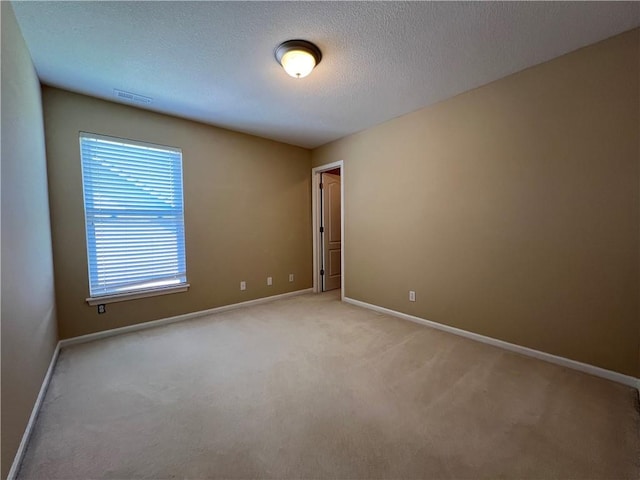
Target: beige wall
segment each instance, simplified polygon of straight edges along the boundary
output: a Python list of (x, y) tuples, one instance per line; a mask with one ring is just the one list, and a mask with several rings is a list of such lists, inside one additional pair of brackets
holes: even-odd
[[(345, 160), (346, 296), (356, 299), (630, 375), (639, 375), (639, 133), (639, 30), (635, 30), (580, 50), (432, 106), (313, 150), (313, 166)], [(417, 303), (408, 302), (408, 290), (417, 291)]]
[[(43, 90), (51, 204), (54, 259), (60, 337), (66, 338), (311, 287), (310, 152), (304, 149), (63, 91), (45, 86)], [(88, 284), (81, 173), (78, 139), (79, 130), (173, 146), (182, 148), (185, 213), (187, 276), (191, 287), (188, 292), (109, 304), (106, 314), (98, 315), (96, 307), (87, 306)], [(240, 280), (247, 280), (247, 291), (239, 291)], [(274, 286), (266, 286), (266, 276), (273, 276)], [(295, 282), (288, 283), (288, 273), (295, 273)]]
[(2, 393), (1, 416), (1, 478), (6, 478), (20, 442), (57, 342), (55, 306), (44, 136), (39, 82), (9, 2), (1, 2), (1, 139), (1, 251), (2, 262), (1, 283), (1, 385)]

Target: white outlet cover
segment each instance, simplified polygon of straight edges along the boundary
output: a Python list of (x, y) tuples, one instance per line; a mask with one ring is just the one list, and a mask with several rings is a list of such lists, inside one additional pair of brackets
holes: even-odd
[(294, 274), (292, 273), (293, 274), (289, 274), (289, 282), (293, 282), (294, 280)]
[(246, 283), (245, 281), (241, 281), (240, 284), (240, 290), (246, 290)]
[(273, 284), (273, 280), (272, 277), (267, 277), (267, 285), (270, 286)]

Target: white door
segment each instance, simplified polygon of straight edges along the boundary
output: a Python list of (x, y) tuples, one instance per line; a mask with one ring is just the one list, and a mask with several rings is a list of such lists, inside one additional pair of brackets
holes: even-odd
[(321, 268), (322, 286), (322, 291), (337, 289), (341, 287), (341, 190), (340, 185), (341, 179), (339, 175), (328, 173), (321, 173), (322, 220), (321, 231), (323, 250), (323, 259)]

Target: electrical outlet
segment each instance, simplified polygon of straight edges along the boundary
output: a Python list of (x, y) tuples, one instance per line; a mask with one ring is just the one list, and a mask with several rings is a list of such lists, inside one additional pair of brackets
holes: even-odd
[(246, 290), (246, 281), (241, 281), (240, 284), (240, 290), (242, 291)]
[(273, 282), (273, 280), (271, 276), (267, 277), (267, 284), (268, 286), (272, 286)]
[(411, 302), (415, 302), (416, 300), (416, 292), (414, 291), (409, 291), (409, 301)]
[(98, 314), (102, 314), (106, 313), (106, 305), (104, 304), (99, 304), (97, 307)]
[(292, 273), (290, 274), (289, 275), (289, 282), (294, 282), (294, 274)]

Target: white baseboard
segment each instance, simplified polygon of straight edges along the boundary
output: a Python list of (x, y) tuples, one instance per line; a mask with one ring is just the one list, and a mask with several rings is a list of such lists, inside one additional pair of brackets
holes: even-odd
[(44, 378), (26, 427), (6, 480), (14, 480), (18, 474), (23, 458), (27, 446), (43, 401), (45, 397), (60, 350), (60, 343), (59, 341), (55, 348), (47, 371)]
[(65, 339), (60, 341), (60, 347), (63, 348), (73, 345), (84, 343), (127, 333), (143, 330), (192, 319), (239, 308), (271, 302), (281, 299), (300, 295), (312, 292), (312, 288), (305, 289), (247, 301), (213, 308), (166, 318), (118, 328)]
[(453, 327), (382, 307), (346, 297), (343, 298), (344, 302), (417, 323), (456, 335), (511, 351), (517, 353), (549, 362), (620, 383), (640, 390), (640, 379), (573, 360), (489, 337)]

